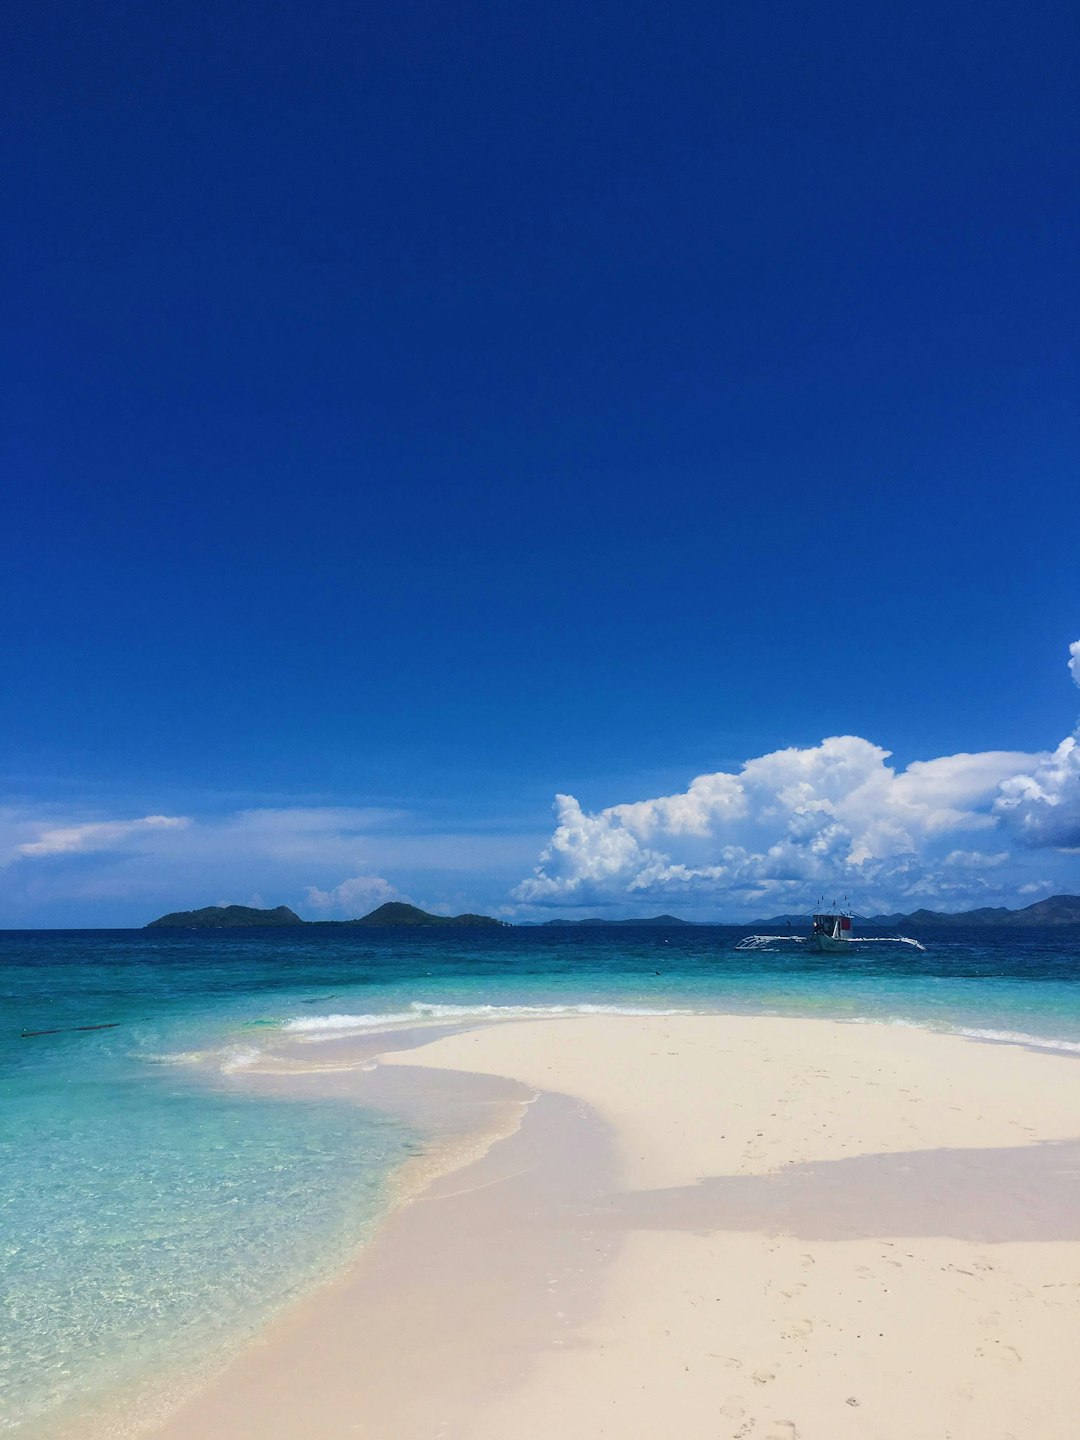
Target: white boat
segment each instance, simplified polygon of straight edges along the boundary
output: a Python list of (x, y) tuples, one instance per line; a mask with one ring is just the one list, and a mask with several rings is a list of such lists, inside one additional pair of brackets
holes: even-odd
[(853, 916), (849, 910), (817, 911), (811, 916), (812, 926), (810, 935), (752, 935), (745, 937), (734, 948), (740, 950), (763, 950), (785, 943), (807, 944), (820, 951), (835, 953), (844, 952), (864, 945), (896, 943), (908, 945), (923, 951), (925, 946), (913, 938), (904, 936), (865, 936), (856, 938), (853, 932)]
[(831, 952), (842, 951), (853, 943), (852, 916), (847, 912), (831, 913), (822, 912), (812, 915), (812, 929), (810, 941), (818, 950)]

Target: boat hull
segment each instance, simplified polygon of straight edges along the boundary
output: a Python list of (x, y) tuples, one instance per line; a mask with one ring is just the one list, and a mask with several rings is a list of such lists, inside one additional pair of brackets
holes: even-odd
[(847, 939), (837, 939), (827, 935), (817, 934), (811, 937), (811, 943), (820, 951), (835, 953), (848, 950), (854, 942)]

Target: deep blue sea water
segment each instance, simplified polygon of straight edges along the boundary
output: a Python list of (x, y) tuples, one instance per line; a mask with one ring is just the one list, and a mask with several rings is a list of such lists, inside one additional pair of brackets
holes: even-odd
[(953, 931), (927, 938), (925, 953), (901, 946), (834, 957), (804, 950), (734, 951), (742, 931), (710, 927), (665, 930), (629, 928), (385, 931), (336, 930), (0, 932), (0, 1428), (47, 1434), (50, 1414), (122, 1390), (167, 1361), (193, 1363), (250, 1330), (361, 1242), (386, 1201), (388, 1180), (422, 1140), (403, 1122), (343, 1101), (270, 1098), (226, 1083), (282, 1035), (327, 1036), (558, 1010), (697, 1011), (785, 1014), (914, 1024), (986, 1038), (1025, 1041), (1080, 1054), (1080, 934), (1068, 931)]

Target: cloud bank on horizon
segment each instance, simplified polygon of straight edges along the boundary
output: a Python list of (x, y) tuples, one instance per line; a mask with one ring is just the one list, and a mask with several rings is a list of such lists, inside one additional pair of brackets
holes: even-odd
[(474, 907), (478, 888), (485, 887), (485, 904), (498, 905), (538, 851), (536, 834), (450, 832), (422, 816), (394, 808), (331, 805), (259, 807), (195, 815), (147, 815), (129, 818), (77, 815), (23, 805), (0, 805), (0, 926), (143, 924), (162, 912), (213, 903), (288, 904), (310, 918), (348, 918), (362, 914), (387, 900), (417, 897), (430, 909), (456, 913)]
[[(784, 749), (749, 760), (737, 771), (698, 775), (683, 792), (586, 812), (572, 795), (556, 796), (557, 826), (532, 876), (518, 885), (513, 894), (522, 905), (565, 908), (708, 901), (713, 909), (758, 913), (805, 905), (809, 896), (847, 893), (861, 908), (895, 908), (934, 902), (954, 908), (1004, 894), (1038, 895), (1054, 883), (1030, 873), (1030, 860), (1040, 852), (1080, 852), (1080, 746), (1076, 732), (1051, 752), (962, 753), (910, 764), (900, 771), (889, 764), (890, 752), (858, 736), (834, 736), (813, 747)], [(1080, 640), (1070, 646), (1069, 673), (1080, 688)]]
[[(0, 924), (49, 923), (142, 923), (160, 911), (210, 903), (290, 903), (313, 917), (359, 915), (388, 899), (411, 898), (433, 910), (489, 909), (513, 918), (559, 910), (606, 909), (622, 913), (677, 906), (701, 917), (753, 918), (845, 894), (862, 910), (910, 909), (925, 903), (953, 910), (1080, 887), (1080, 730), (1049, 751), (960, 753), (893, 767), (889, 751), (859, 736), (833, 736), (812, 747), (783, 749), (748, 760), (736, 771), (700, 775), (682, 792), (586, 812), (572, 795), (557, 796), (557, 826), (530, 877), (519, 879), (538, 852), (537, 835), (498, 830), (450, 833), (403, 811), (341, 805), (264, 807), (203, 816), (151, 814), (130, 818), (0, 808), (0, 865), (5, 871)], [(1080, 688), (1080, 639), (1070, 646), (1069, 671)]]

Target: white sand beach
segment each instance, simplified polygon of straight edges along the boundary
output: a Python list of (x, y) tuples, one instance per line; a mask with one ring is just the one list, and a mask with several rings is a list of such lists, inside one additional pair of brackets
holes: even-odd
[(427, 1072), (434, 1087), (448, 1071), (515, 1081), (521, 1122), (399, 1207), (346, 1275), (291, 1309), (153, 1433), (167, 1440), (290, 1440), (362, 1436), (377, 1440), (636, 1440), (663, 1435), (721, 1440), (1074, 1440), (1080, 1413), (1080, 1067), (1075, 1058), (892, 1026), (757, 1017), (593, 1015), (488, 1026), (385, 1057), (380, 1068)]

